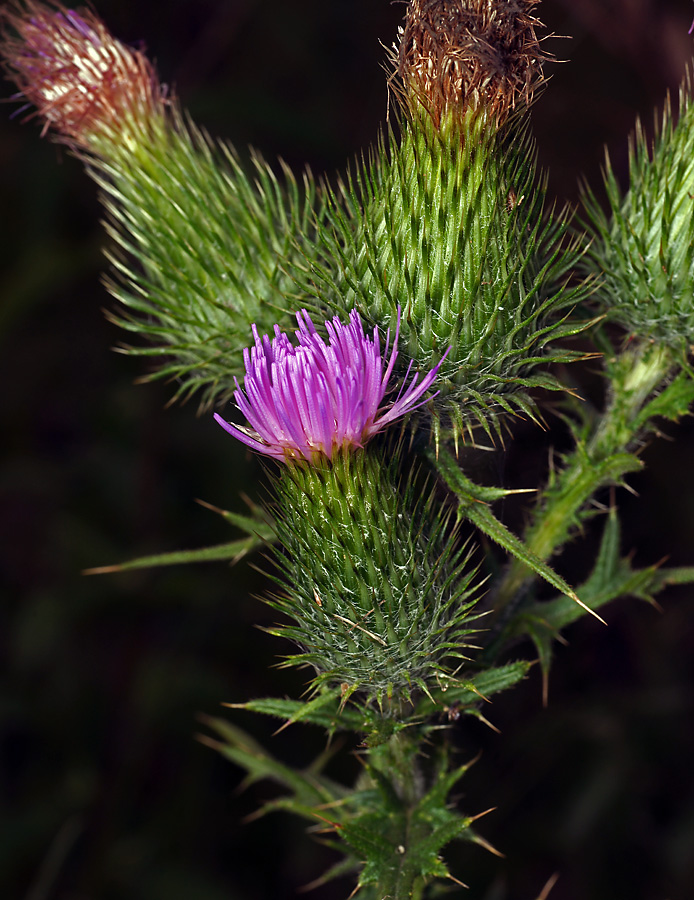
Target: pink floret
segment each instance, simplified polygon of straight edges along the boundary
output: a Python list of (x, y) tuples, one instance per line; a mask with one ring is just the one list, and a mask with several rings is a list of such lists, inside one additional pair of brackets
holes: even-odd
[[(420, 380), (416, 372), (408, 387), (403, 386), (395, 402), (381, 406), (396, 361), (400, 318), (399, 310), (395, 338), (385, 371), (377, 328), (371, 338), (366, 337), (359, 314), (353, 309), (346, 326), (336, 317), (326, 323), (328, 344), (321, 338), (305, 309), (297, 314), (296, 347), (276, 325), (274, 338), (260, 337), (253, 325), (254, 345), (243, 352), (246, 372), (243, 390), (238, 383), (234, 396), (237, 405), (249, 423), (248, 427), (235, 426), (215, 413), (215, 420), (229, 433), (257, 452), (284, 461), (303, 458), (310, 461), (320, 454), (330, 458), (342, 447), (362, 447), (373, 435), (427, 401), (423, 396), (434, 382), (442, 360)], [(390, 334), (388, 330), (384, 357), (388, 357)]]

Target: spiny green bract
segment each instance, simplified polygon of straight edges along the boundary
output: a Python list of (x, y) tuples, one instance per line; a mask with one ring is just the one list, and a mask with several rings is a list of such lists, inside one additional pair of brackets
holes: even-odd
[(605, 181), (610, 207), (610, 216), (605, 214), (592, 194), (588, 192), (587, 207), (594, 236), (587, 259), (593, 271), (599, 273), (602, 282), (597, 297), (601, 310), (632, 333), (664, 343), (674, 348), (686, 348), (694, 342), (694, 108), (691, 95), (691, 79), (688, 75), (680, 92), (679, 115), (676, 125), (669, 100), (665, 104), (660, 127), (651, 145), (638, 122), (630, 148), (630, 179), (628, 191), (623, 195), (607, 158)]
[(316, 887), (342, 877), (359, 873), (358, 890), (352, 896), (381, 900), (386, 897), (422, 897), (421, 888), (436, 878), (452, 878), (441, 856), (443, 848), (454, 840), (472, 842), (491, 850), (491, 845), (473, 830), (472, 825), (478, 816), (468, 817), (458, 814), (449, 794), (473, 763), (451, 769), (447, 744), (433, 739), (427, 742), (426, 753), (421, 751), (421, 737), (416, 727), (407, 729), (362, 756), (363, 768), (353, 789), (346, 788), (325, 774), (324, 768), (331, 755), (324, 753), (302, 771), (293, 770), (273, 757), (250, 736), (228, 721), (216, 718), (202, 717), (219, 739), (209, 743), (229, 760), (247, 771), (250, 782), (266, 778), (282, 786), (287, 793), (264, 803), (259, 813), (288, 811), (321, 826), (321, 842), (337, 850), (342, 858), (312, 884)]
[(136, 140), (118, 143), (117, 135), (106, 135), (93, 142), (95, 156), (89, 160), (90, 172), (100, 185), (108, 215), (106, 226), (117, 246), (111, 257), (116, 273), (108, 288), (124, 308), (111, 317), (125, 329), (148, 339), (150, 346), (127, 347), (128, 352), (156, 358), (157, 369), (150, 378), (167, 377), (178, 382), (177, 398), (199, 393), (203, 407), (229, 398), (235, 387), (234, 376), (243, 373), (243, 349), (248, 345), (253, 322), (261, 333), (270, 333), (275, 322), (284, 330), (292, 326), (291, 312), (302, 304), (292, 302), (293, 282), (288, 273), (295, 257), (302, 257), (302, 236), (310, 236), (317, 203), (315, 187), (308, 174), (301, 189), (287, 169), (283, 187), (267, 164), (254, 156), (250, 178), (231, 147), (214, 143), (175, 113), (151, 119), (147, 129), (139, 129)]
[(398, 307), (402, 307), (401, 336), (402, 357), (424, 372), (451, 347), (438, 376), (435, 427), (451, 425), (457, 435), (479, 420), (489, 431), (498, 428), (498, 413), (520, 409), (532, 415), (534, 405), (528, 390), (536, 386), (557, 389), (557, 382), (538, 367), (551, 361), (575, 359), (575, 353), (547, 346), (584, 327), (565, 316), (587, 291), (586, 284), (567, 286), (568, 272), (578, 259), (575, 246), (566, 240), (567, 216), (544, 216), (545, 187), (535, 176), (534, 152), (524, 119), (517, 119), (500, 132), (480, 116), (471, 115), (463, 122), (451, 117), (436, 128), (425, 111), (403, 117), (400, 140), (391, 132), (370, 161), (362, 163), (337, 193), (333, 193), (319, 239), (322, 244), (320, 261), (311, 267), (312, 288), (321, 305), (348, 310), (356, 306), (364, 318), (382, 326), (395, 324)]
[(381, 704), (393, 696), (396, 707), (437, 680), (437, 674), (458, 668), (474, 616), (469, 558), (448, 529), (449, 516), (437, 507), (429, 489), (427, 498), (415, 500), (412, 477), (401, 493), (393, 482), (394, 470), (372, 449), (343, 453), (314, 465), (300, 463), (284, 466), (276, 482), (278, 536), (286, 551), (278, 557), (279, 579), (287, 594), (268, 601), (294, 619), (295, 624), (271, 629), (299, 644), (303, 652), (289, 658), (288, 664), (312, 664), (318, 674), (314, 687), (344, 685), (348, 692), (358, 691)]
[[(339, 822), (336, 831), (362, 865), (356, 896), (382, 900), (386, 898), (423, 897), (423, 887), (435, 879), (452, 878), (441, 856), (442, 849), (454, 839), (474, 842), (491, 849), (490, 845), (470, 828), (475, 818), (460, 816), (449, 799), (450, 791), (469, 768), (469, 764), (448, 772), (448, 753), (439, 751), (431, 743), (429, 750), (435, 761), (429, 789), (425, 787), (428, 779), (421, 767), (421, 746), (414, 740), (407, 749), (397, 748), (407, 739), (400, 735), (377, 749), (365, 764), (365, 772), (359, 787), (343, 805), (353, 814)], [(405, 765), (416, 775), (402, 777), (398, 770)], [(418, 785), (415, 790), (406, 790), (413, 781)]]

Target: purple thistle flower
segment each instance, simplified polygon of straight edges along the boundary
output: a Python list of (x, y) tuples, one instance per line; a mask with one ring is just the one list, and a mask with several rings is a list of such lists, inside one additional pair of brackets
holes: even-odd
[[(420, 382), (416, 372), (406, 390), (402, 389), (391, 406), (381, 407), (397, 354), (400, 310), (392, 350), (385, 370), (376, 327), (371, 340), (365, 336), (362, 322), (357, 311), (352, 309), (347, 326), (336, 317), (325, 325), (330, 339), (328, 344), (320, 337), (306, 309), (296, 313), (299, 329), (295, 332), (299, 346), (295, 346), (277, 324), (272, 342), (266, 334), (261, 340), (253, 324), (254, 347), (244, 350), (245, 375), (243, 391), (238, 382), (234, 396), (238, 407), (248, 420), (250, 428), (235, 426), (215, 414), (216, 421), (229, 433), (256, 451), (282, 461), (299, 458), (312, 460), (318, 453), (330, 458), (342, 447), (361, 447), (368, 439), (394, 421), (424, 403), (422, 397), (434, 381), (443, 358)], [(388, 330), (384, 357), (388, 356), (390, 334)], [(404, 380), (409, 376), (411, 363)]]

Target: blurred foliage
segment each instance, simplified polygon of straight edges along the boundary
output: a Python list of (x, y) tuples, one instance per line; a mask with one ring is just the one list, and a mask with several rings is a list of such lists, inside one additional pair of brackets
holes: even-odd
[[(194, 740), (197, 713), (217, 714), (219, 701), (241, 702), (281, 691), (298, 698), (303, 689), (301, 676), (269, 668), (286, 647), (253, 627), (276, 618), (250, 595), (264, 590), (264, 579), (244, 562), (231, 570), (223, 563), (84, 578), (80, 570), (152, 553), (229, 541), (223, 520), (193, 503), (196, 497), (243, 514), (238, 492), (256, 482), (260, 466), (207, 418), (195, 419), (193, 407), (163, 409), (170, 392), (165, 386), (133, 387), (141, 366), (108, 350), (121, 336), (104, 320), (98, 211), (94, 188), (71, 157), (5, 115), (0, 120), (0, 269), (4, 452), (0, 472), (3, 677), (0, 686), (0, 893), (25, 900), (288, 900), (333, 859), (283, 815), (245, 824), (241, 819), (271, 797), (263, 785), (235, 794), (241, 773)], [(609, 628), (584, 620), (569, 630), (570, 646), (557, 654), (548, 709), (541, 711), (539, 673), (484, 710), (502, 737), (466, 716), (455, 725), (463, 762), (484, 751), (464, 786), (466, 812), (498, 806), (478, 830), (507, 854), (502, 865), (473, 846), (453, 851), (451, 870), (472, 886), (469, 896), (486, 900), (531, 900), (554, 871), (561, 873), (551, 900), (687, 900), (694, 895), (694, 714), (694, 649), (690, 588), (664, 594), (664, 615), (628, 600), (609, 608)], [(248, 141), (299, 168), (333, 171), (373, 140), (387, 108), (380, 41), (390, 43), (403, 9), (384, 0), (222, 0), (152, 2), (140, 8), (107, 0), (97, 6), (114, 33), (128, 41), (144, 39), (165, 81), (172, 82), (199, 122), (243, 148)], [(691, 4), (682, 0), (545, 0), (541, 12), (551, 31), (575, 36), (551, 47), (568, 64), (556, 67), (533, 118), (542, 164), (550, 168), (550, 193), (575, 199), (581, 171), (597, 189), (603, 142), (608, 141), (618, 179), (625, 180), (626, 136), (638, 111), (650, 126), (652, 106), (677, 85), (691, 54)], [(694, 542), (694, 426), (666, 427), (677, 440), (645, 449), (646, 473), (632, 480), (641, 497), (618, 494), (624, 522), (623, 553), (636, 548), (635, 565), (647, 566), (669, 553), (669, 565), (691, 565)], [(550, 446), (562, 450), (563, 430), (552, 418), (548, 432), (520, 422), (517, 439), (485, 463), (506, 487), (528, 487), (545, 473)], [(298, 725), (271, 739), (271, 721), (235, 710), (234, 717), (288, 763), (305, 765), (324, 745), (320, 729)], [(563, 561), (562, 575), (575, 585), (586, 579), (583, 548), (578, 542)], [(344, 746), (328, 774), (351, 779), (358, 766)], [(508, 498), (501, 513), (512, 530), (522, 521), (522, 501)], [(315, 900), (346, 897), (352, 887), (347, 883), (314, 891)], [(570, 370), (588, 395), (593, 388), (588, 365)]]

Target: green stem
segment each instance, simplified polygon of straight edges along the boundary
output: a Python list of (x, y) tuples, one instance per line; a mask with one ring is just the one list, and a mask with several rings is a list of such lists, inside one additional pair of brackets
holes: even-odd
[(416, 851), (422, 841), (429, 835), (414, 813), (425, 789), (418, 763), (419, 739), (404, 731), (392, 736), (389, 740), (370, 751), (371, 764), (387, 777), (397, 794), (397, 810), (393, 810), (392, 822), (396, 830), (389, 836), (399, 848), (398, 858), (393, 865), (382, 868), (377, 888), (379, 900), (386, 897), (390, 900), (423, 900), (426, 883), (416, 862)]
[[(643, 424), (639, 415), (650, 398), (667, 377), (674, 361), (669, 349), (655, 344), (645, 344), (627, 349), (608, 364), (611, 392), (607, 407), (587, 442), (577, 446), (549, 487), (525, 536), (526, 546), (543, 561), (547, 561), (568, 539), (577, 515), (586, 502), (604, 485), (618, 483), (623, 475), (637, 467), (637, 460), (628, 452), (633, 445)], [(492, 633), (497, 635), (514, 612), (533, 573), (525, 564), (514, 558), (510, 563), (494, 597), (494, 614), (497, 624)]]

